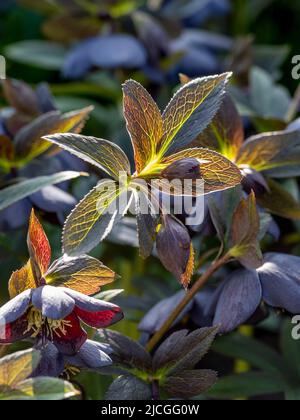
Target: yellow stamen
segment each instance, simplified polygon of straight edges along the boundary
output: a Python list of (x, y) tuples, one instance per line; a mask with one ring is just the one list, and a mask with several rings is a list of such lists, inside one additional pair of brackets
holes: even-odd
[(63, 319), (59, 320), (54, 320), (43, 316), (40, 310), (33, 307), (29, 310), (28, 317), (28, 324), (27, 328), (24, 333), (24, 335), (29, 332), (33, 330), (31, 337), (36, 338), (41, 332), (44, 329), (47, 337), (52, 341), (55, 333), (61, 339), (61, 335), (66, 336), (67, 334), (67, 328), (72, 326), (72, 322)]

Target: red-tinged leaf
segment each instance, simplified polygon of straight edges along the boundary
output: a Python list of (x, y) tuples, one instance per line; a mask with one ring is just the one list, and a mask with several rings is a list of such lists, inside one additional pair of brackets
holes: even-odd
[(10, 79), (5, 79), (2, 84), (5, 97), (10, 106), (19, 112), (31, 116), (36, 116), (40, 114), (38, 99), (35, 92), (29, 85), (22, 81)]
[(163, 124), (161, 114), (155, 102), (146, 90), (138, 83), (132, 80), (128, 80), (123, 86), (124, 100), (124, 114), (127, 124), (127, 128), (130, 135), (134, 151), (136, 167), (138, 173), (147, 166), (147, 165), (155, 155), (157, 146), (163, 134)]
[(9, 287), (8, 285), (10, 297), (11, 299), (23, 292), (24, 290), (35, 288), (36, 286), (31, 266), (31, 264), (30, 260), (29, 260), (26, 265), (19, 270), (15, 271), (12, 275), (9, 281)]
[(260, 219), (256, 204), (255, 194), (252, 192), (247, 199), (242, 199), (234, 213), (231, 227), (230, 238), (230, 254), (241, 262), (247, 269), (254, 269), (260, 267), (263, 262), (263, 258), (258, 240), (260, 227)]
[(32, 209), (29, 226), (27, 241), (31, 262), (32, 271), (36, 282), (39, 283), (41, 279), (48, 269), (51, 261), (51, 248), (47, 237), (42, 226), (35, 215), (34, 211)]
[(2, 166), (5, 170), (10, 168), (10, 162), (13, 160), (14, 156), (14, 147), (13, 143), (10, 138), (4, 135), (0, 135), (0, 169)]

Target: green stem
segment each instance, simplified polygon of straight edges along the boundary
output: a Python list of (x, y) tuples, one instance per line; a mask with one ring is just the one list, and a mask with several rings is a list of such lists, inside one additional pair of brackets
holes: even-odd
[(146, 348), (149, 352), (153, 350), (160, 341), (172, 326), (174, 322), (184, 309), (215, 272), (224, 265), (231, 259), (230, 255), (226, 254), (221, 258), (213, 263), (205, 273), (196, 281), (192, 287), (186, 294), (182, 300), (173, 311), (168, 318), (164, 323), (161, 328), (157, 331), (149, 341)]

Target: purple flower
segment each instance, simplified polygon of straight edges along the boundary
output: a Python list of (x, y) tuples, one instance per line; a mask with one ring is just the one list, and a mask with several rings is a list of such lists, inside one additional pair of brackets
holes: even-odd
[(93, 328), (104, 328), (117, 322), (123, 318), (123, 314), (120, 308), (113, 304), (98, 300), (67, 288), (61, 287), (55, 287), (46, 285), (33, 289), (26, 290), (11, 300), (0, 309), (0, 344), (9, 344), (30, 337), (40, 339), (44, 341), (48, 340), (54, 343), (61, 353), (68, 355), (72, 355), (78, 352), (87, 339), (87, 335), (81, 326), (80, 321)]

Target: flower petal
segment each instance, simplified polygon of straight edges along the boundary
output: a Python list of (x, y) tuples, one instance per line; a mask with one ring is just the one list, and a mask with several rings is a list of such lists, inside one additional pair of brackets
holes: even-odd
[(238, 270), (231, 274), (225, 284), (220, 286), (223, 288), (218, 301), (214, 318), (213, 325), (221, 325), (219, 332), (224, 333), (230, 332), (240, 325), (246, 322), (253, 314), (259, 305), (262, 298), (262, 291), (260, 281), (256, 271), (254, 270), (243, 270)]
[(296, 314), (300, 313), (300, 258), (295, 256), (276, 253), (270, 253), (265, 255), (265, 263), (257, 271), (262, 284), (263, 298), (268, 305), (279, 308), (283, 308), (289, 312)]
[(65, 288), (60, 288), (60, 290), (63, 290), (65, 294), (69, 295), (75, 302), (76, 307), (77, 307), (85, 311), (91, 312), (95, 312), (111, 310), (115, 310), (120, 311), (120, 308), (114, 304), (97, 299), (87, 296), (79, 292), (77, 292), (71, 289)]
[(81, 309), (76, 306), (75, 312), (80, 319), (87, 325), (94, 328), (105, 328), (111, 325), (116, 323), (122, 319), (124, 315), (120, 308), (114, 305), (114, 308), (103, 310), (96, 312), (92, 312)]
[(73, 366), (81, 368), (86, 368), (95, 369), (111, 365), (112, 361), (108, 354), (104, 352), (102, 348), (102, 344), (95, 342), (96, 341), (87, 340), (80, 349), (76, 356), (72, 357), (66, 358), (66, 362)]
[(23, 292), (8, 302), (0, 308), (0, 325), (4, 323), (10, 323), (15, 321), (23, 315), (26, 311), (30, 303), (32, 292), (30, 289)]
[(62, 319), (69, 315), (74, 309), (75, 305), (75, 301), (60, 288), (56, 288), (51, 286), (43, 286), (34, 290), (32, 294), (32, 302), (35, 307), (41, 311), (43, 316), (51, 319), (56, 320)]
[(25, 333), (28, 327), (27, 313), (20, 317), (20, 318), (13, 322), (9, 323), (3, 325), (0, 318), (0, 344), (10, 344), (15, 342), (24, 340), (32, 335), (33, 331), (29, 331)]
[(61, 332), (54, 333), (53, 342), (54, 344), (61, 353), (68, 356), (72, 356), (76, 354), (80, 349), (87, 339), (87, 333), (82, 329), (78, 318), (75, 314), (71, 314), (63, 320), (70, 322), (70, 326), (66, 326), (66, 333), (64, 334)]
[(56, 346), (50, 342), (47, 342), (46, 345), (39, 345), (34, 348), (40, 351), (41, 359), (39, 364), (31, 376), (34, 377), (44, 376), (51, 377), (59, 377), (63, 373), (64, 367), (64, 358), (62, 354), (58, 350)]

